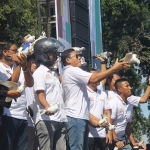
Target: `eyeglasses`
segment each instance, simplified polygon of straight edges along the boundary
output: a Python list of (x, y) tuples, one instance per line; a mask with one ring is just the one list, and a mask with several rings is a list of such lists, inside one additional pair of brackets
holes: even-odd
[(80, 56), (77, 54), (75, 55), (68, 58), (70, 58), (74, 57), (78, 58)]
[(18, 53), (18, 51), (17, 50), (13, 50), (9, 49), (8, 51), (12, 51), (14, 53)]

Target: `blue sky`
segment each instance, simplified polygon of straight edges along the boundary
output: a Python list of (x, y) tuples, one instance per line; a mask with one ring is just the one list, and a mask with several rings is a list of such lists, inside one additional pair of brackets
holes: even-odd
[[(150, 110), (148, 110), (148, 103), (144, 103), (146, 104), (141, 104), (142, 112), (146, 118), (147, 117), (148, 117), (150, 113)], [(144, 144), (146, 145), (147, 141), (147, 136), (145, 134), (143, 137), (142, 135), (142, 140), (144, 140)]]
[(144, 103), (146, 104), (141, 104), (142, 111), (145, 117), (148, 117), (150, 113), (150, 110), (148, 110), (148, 103)]

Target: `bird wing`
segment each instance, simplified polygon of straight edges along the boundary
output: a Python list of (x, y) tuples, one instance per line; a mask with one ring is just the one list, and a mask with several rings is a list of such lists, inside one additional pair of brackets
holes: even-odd
[(130, 62), (131, 59), (133, 54), (131, 51), (129, 54), (128, 52), (125, 56), (124, 61), (126, 62)]

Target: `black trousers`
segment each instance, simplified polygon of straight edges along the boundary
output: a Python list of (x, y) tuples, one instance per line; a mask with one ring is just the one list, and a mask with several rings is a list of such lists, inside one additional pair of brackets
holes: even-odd
[(89, 138), (89, 150), (108, 150), (108, 146), (106, 142), (106, 138)]

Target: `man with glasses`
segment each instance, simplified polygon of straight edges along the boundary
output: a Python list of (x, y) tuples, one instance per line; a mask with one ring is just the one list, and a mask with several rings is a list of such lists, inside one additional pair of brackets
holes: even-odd
[[(12, 100), (10, 108), (8, 108), (4, 107), (3, 117), (2, 122), (3, 120), (2, 132), (0, 145), (1, 149), (5, 149), (10, 150), (12, 149), (25, 150), (27, 149), (27, 127), (28, 129), (27, 118), (26, 107), (27, 103), (24, 90), (23, 90), (20, 97), (16, 101)], [(28, 87), (32, 87), (33, 85), (33, 79), (31, 74), (27, 66), (26, 57), (22, 54), (19, 55), (21, 56), (15, 55), (15, 56), (18, 61), (13, 61), (14, 54), (18, 53), (17, 52), (17, 46), (13, 42), (7, 41), (1, 46), (0, 53), (0, 80), (9, 80), (15, 77), (13, 76), (14, 68), (18, 68), (18, 76), (14, 78), (19, 78), (18, 80), (18, 84), (20, 85), (24, 84)], [(12, 80), (10, 81), (15, 81), (13, 80)]]
[(62, 85), (64, 93), (65, 109), (68, 120), (67, 125), (67, 131), (69, 147), (69, 150), (88, 150), (88, 130), (89, 110), (89, 100), (87, 92), (86, 85), (89, 83), (94, 83), (99, 82), (117, 70), (123, 69), (129, 67), (129, 63), (123, 62), (119, 63), (117, 59), (113, 67), (103, 72), (101, 72), (94, 74), (84, 71), (80, 68), (81, 64), (81, 62), (80, 58), (73, 49), (66, 49), (61, 55), (61, 60), (64, 66), (64, 70), (62, 78)]

